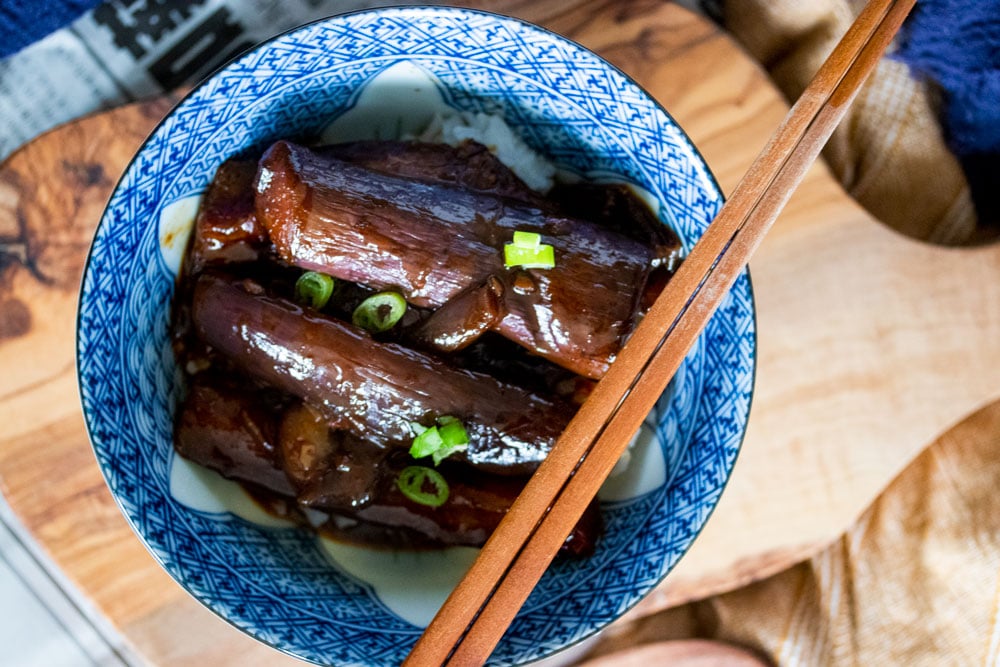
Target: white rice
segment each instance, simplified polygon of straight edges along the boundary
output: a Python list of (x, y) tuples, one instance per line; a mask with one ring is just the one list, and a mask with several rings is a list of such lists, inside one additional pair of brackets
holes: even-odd
[(415, 138), (421, 141), (443, 143), (454, 146), (470, 139), (484, 145), (503, 163), (533, 190), (544, 193), (551, 189), (555, 181), (557, 170), (554, 165), (531, 148), (510, 128), (500, 116), (467, 112), (457, 112), (444, 115), (436, 114), (427, 128)]

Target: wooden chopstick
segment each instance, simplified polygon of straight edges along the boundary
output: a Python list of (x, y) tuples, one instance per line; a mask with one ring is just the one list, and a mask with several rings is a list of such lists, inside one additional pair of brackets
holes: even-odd
[(871, 0), (828, 58), (698, 243), (638, 326), (617, 359), (593, 391), (481, 551), (475, 562), (415, 645), (404, 664), (409, 667), (483, 664), (624, 450), (687, 353), (815, 158), (909, 13), (916, 0)]

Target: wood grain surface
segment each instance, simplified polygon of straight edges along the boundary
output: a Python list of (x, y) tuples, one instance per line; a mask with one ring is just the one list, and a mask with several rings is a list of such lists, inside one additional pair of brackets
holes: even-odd
[[(707, 528), (674, 572), (628, 618), (738, 586), (789, 566), (837, 537), (916, 453), (952, 424), (1000, 394), (1000, 248), (944, 249), (909, 240), (875, 222), (843, 193), (821, 164), (812, 169), (750, 265), (758, 308), (758, 371), (749, 431), (734, 474)], [(114, 183), (142, 140), (173, 102), (159, 99), (86, 118), (39, 137), (0, 165), (0, 424), (0, 489), (50, 556), (125, 636), (137, 653), (154, 665), (293, 664), (297, 662), (255, 642), (202, 608), (164, 573), (131, 532), (104, 485), (85, 434), (73, 367), (76, 295), (90, 237)], [(728, 193), (786, 112), (786, 105), (754, 64), (713, 26), (677, 6), (655, 0), (619, 2), (496, 0), (471, 4), (537, 21), (592, 48), (628, 73), (660, 100), (690, 135)]]
[(722, 642), (691, 639), (648, 643), (591, 659), (581, 663), (579, 667), (650, 667), (655, 666), (686, 667), (768, 667), (769, 663), (745, 650)]

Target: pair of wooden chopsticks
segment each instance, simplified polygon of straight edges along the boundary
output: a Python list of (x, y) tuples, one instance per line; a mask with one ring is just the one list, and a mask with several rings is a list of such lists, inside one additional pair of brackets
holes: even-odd
[(813, 79), (729, 199), (640, 324), (612, 366), (591, 394), (482, 550), (468, 573), (449, 597), (403, 663), (407, 667), (480, 665), (484, 663), (635, 433), (698, 336), (844, 114), (854, 96), (902, 24), (916, 0), (871, 0)]

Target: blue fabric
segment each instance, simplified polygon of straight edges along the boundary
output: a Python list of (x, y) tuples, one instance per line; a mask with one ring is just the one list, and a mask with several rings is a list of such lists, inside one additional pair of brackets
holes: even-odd
[(897, 56), (909, 64), (914, 71), (933, 80), (941, 91), (943, 106), (941, 120), (947, 141), (965, 168), (981, 224), (1000, 224), (1000, 0), (919, 0), (909, 19), (901, 38)]
[(100, 0), (0, 0), (0, 58), (14, 53), (74, 20), (90, 9), (98, 4)]

